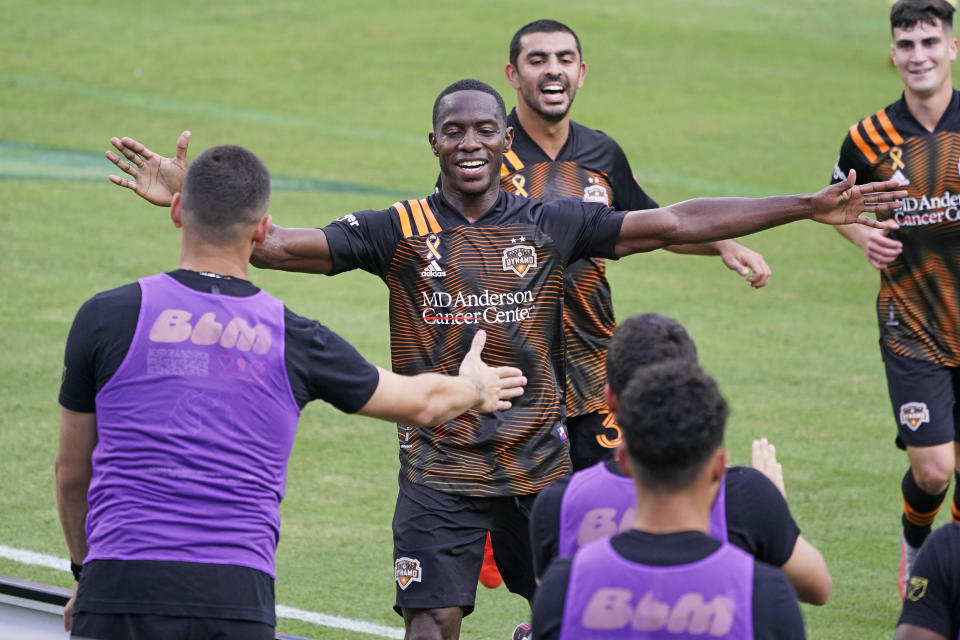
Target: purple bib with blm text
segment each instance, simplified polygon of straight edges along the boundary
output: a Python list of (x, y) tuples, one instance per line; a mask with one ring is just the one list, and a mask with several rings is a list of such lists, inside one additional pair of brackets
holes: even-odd
[(712, 554), (692, 564), (669, 566), (649, 566), (627, 560), (614, 550), (608, 538), (586, 546), (574, 556), (568, 585), (560, 640), (693, 640), (706, 639), (753, 640), (753, 616), (752, 607), (754, 560), (749, 554), (729, 544), (724, 544)]
[[(558, 557), (568, 557), (590, 542), (628, 530), (633, 526), (636, 498), (633, 478), (613, 473), (607, 467), (605, 462), (600, 462), (571, 476), (563, 495), (560, 512), (560, 529), (558, 539)], [(728, 542), (725, 505), (725, 489), (726, 477), (724, 477), (710, 514), (710, 537)]]
[(89, 510), (86, 525), (89, 559), (179, 561), (246, 566), (275, 576), (274, 559), (280, 531), (279, 504), (283, 497), (287, 464), (300, 413), (289, 384), (284, 359), (284, 308), (281, 302), (263, 291), (246, 298), (198, 292), (163, 274), (140, 280), (142, 299), (136, 332), (122, 364), (96, 397), (98, 441), (92, 455), (93, 474), (88, 493)]

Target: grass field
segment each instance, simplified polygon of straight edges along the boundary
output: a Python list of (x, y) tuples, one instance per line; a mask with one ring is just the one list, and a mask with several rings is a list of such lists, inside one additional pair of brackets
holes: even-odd
[[(432, 100), (451, 81), (472, 75), (491, 82), (514, 101), (501, 72), (514, 29), (545, 14), (543, 2), (492, 0), (484, 3), (267, 1), (189, 3), (23, 2), (0, 0), (0, 399), (0, 514), (0, 544), (66, 557), (55, 509), (52, 468), (58, 421), (56, 398), (65, 336), (77, 306), (96, 292), (176, 265), (178, 239), (165, 214), (106, 182), (112, 166), (101, 158), (110, 135), (134, 135), (161, 153), (170, 153), (181, 129), (193, 130), (192, 155), (211, 144), (239, 143), (259, 153), (276, 176), (272, 211), (279, 225), (316, 227), (355, 209), (384, 208), (400, 197), (423, 197), (433, 186), (438, 167), (425, 142)], [(824, 551), (836, 584), (829, 605), (803, 608), (810, 638), (891, 638), (898, 610), (895, 582), (898, 559), (899, 485), (906, 458), (891, 445), (894, 433), (876, 343), (873, 303), (879, 279), (859, 253), (830, 229), (802, 222), (748, 238), (774, 268), (774, 279), (763, 291), (752, 291), (715, 260), (658, 254), (629, 258), (609, 267), (619, 317), (652, 309), (681, 319), (697, 341), (704, 366), (716, 376), (733, 409), (727, 440), (736, 463), (747, 462), (750, 438), (765, 435), (779, 446), (792, 510), (806, 537)], [(900, 82), (885, 58), (889, 37), (885, 0), (656, 0), (586, 3), (558, 0), (548, 11), (578, 31), (590, 71), (574, 109), (576, 120), (606, 130), (623, 145), (643, 186), (662, 204), (699, 195), (760, 195), (815, 190), (827, 181), (847, 127), (900, 95)], [(393, 427), (343, 415), (317, 403), (305, 410), (290, 470), (278, 564), (278, 602), (294, 607), (394, 626), (390, 520), (396, 491), (396, 445)], [(253, 271), (250, 277), (305, 315), (320, 318), (380, 365), (389, 364), (385, 287), (362, 272), (328, 278)], [(503, 590), (481, 590), (476, 613), (465, 620), (464, 639), (504, 639), (527, 614), (524, 602)], [(69, 586), (69, 574), (0, 559), (0, 573)], [(281, 619), (279, 629), (316, 638), (359, 638), (363, 635)]]

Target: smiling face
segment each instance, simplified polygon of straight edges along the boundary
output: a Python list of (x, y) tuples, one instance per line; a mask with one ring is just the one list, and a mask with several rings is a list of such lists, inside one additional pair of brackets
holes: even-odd
[(519, 97), (531, 110), (548, 122), (558, 122), (567, 116), (577, 90), (582, 87), (587, 66), (582, 62), (574, 36), (566, 31), (548, 32), (537, 32), (525, 34), (522, 38), (516, 65), (508, 64), (505, 70), (509, 81), (518, 92)]
[(483, 91), (465, 90), (448, 94), (439, 101), (434, 131), (430, 133), (429, 140), (434, 153), (439, 159), (442, 182), (445, 190), (450, 189), (464, 196), (473, 197), (489, 193), (495, 194), (499, 189), (499, 175), (503, 153), (509, 150), (514, 131), (507, 127), (499, 104), (493, 96)]
[(938, 18), (934, 23), (920, 22), (909, 28), (894, 28), (891, 49), (891, 58), (900, 75), (906, 91), (912, 93), (919, 98), (927, 98), (943, 91), (952, 91), (951, 64), (957, 58), (958, 43), (949, 29), (945, 29)]

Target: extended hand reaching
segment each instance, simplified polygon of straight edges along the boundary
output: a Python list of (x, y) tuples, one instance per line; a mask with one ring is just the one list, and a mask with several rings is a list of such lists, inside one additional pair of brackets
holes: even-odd
[(113, 175), (109, 176), (110, 181), (119, 186), (130, 189), (149, 202), (161, 206), (169, 206), (175, 193), (180, 193), (188, 164), (186, 156), (190, 135), (190, 131), (183, 131), (176, 142), (176, 156), (171, 159), (155, 153), (136, 140), (128, 137), (110, 139), (111, 144), (125, 157), (126, 161), (112, 151), (106, 151), (105, 156), (123, 172), (133, 177), (133, 180)]

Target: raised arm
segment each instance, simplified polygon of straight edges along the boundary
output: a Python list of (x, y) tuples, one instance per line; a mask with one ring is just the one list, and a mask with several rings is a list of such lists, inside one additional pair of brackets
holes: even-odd
[(169, 206), (175, 193), (180, 193), (188, 165), (186, 157), (190, 134), (187, 130), (180, 134), (176, 144), (176, 153), (174, 158), (168, 158), (155, 153), (136, 140), (128, 137), (110, 139), (111, 143), (123, 157), (111, 151), (106, 151), (105, 156), (120, 170), (133, 178), (133, 180), (110, 174), (109, 180), (119, 186), (130, 189), (145, 200), (159, 206)]
[(836, 225), (858, 223), (878, 228), (890, 228), (892, 224), (883, 223), (865, 216), (864, 212), (877, 213), (890, 211), (899, 207), (901, 203), (896, 199), (906, 196), (906, 191), (892, 191), (899, 186), (895, 181), (878, 182), (861, 185), (855, 185), (855, 172), (851, 171), (846, 180), (829, 186), (817, 193), (755, 199), (743, 198), (704, 198), (686, 201), (663, 208), (629, 213), (625, 216), (615, 252), (618, 257), (638, 252), (649, 251), (669, 245), (706, 242), (737, 237), (802, 219), (811, 219), (825, 224)]
[(300, 228), (285, 228), (271, 224), (264, 242), (254, 247), (250, 263), (259, 268), (309, 273), (328, 274), (333, 268), (330, 251), (325, 234), (322, 229)]
[(481, 412), (503, 411), (511, 407), (509, 400), (522, 394), (526, 379), (518, 368), (510, 367), (489, 367), (482, 361), (481, 354), (486, 338), (486, 332), (480, 329), (474, 336), (471, 347), (461, 364), (458, 377), (426, 372), (410, 377), (380, 369), (380, 381), (373, 395), (358, 412), (362, 415), (413, 426), (425, 426), (443, 423), (471, 409)]

